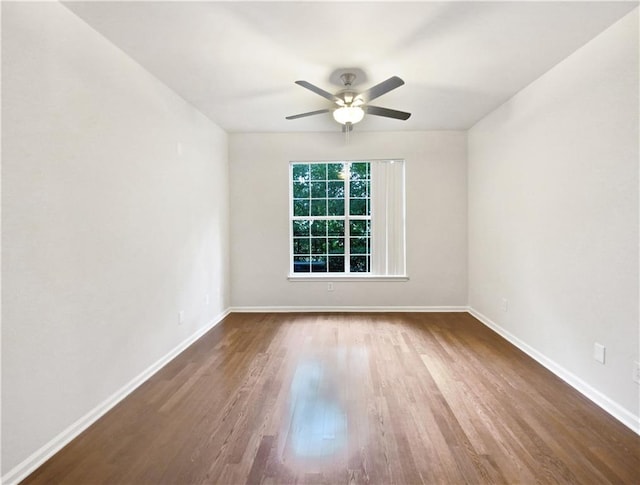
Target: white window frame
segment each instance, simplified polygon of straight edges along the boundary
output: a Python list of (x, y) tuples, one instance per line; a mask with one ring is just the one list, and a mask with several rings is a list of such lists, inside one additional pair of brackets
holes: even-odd
[[(396, 219), (400, 219), (392, 230), (401, 231), (395, 245), (389, 243), (390, 227), (377, 227), (375, 207), (380, 207), (379, 199), (385, 200), (388, 204), (388, 188), (375, 187), (373, 181), (373, 175), (370, 175), (370, 212), (368, 216), (349, 216), (349, 186), (350, 172), (345, 177), (345, 211), (344, 216), (324, 216), (294, 217), (293, 176), (293, 166), (297, 164), (315, 164), (348, 163), (349, 169), (352, 163), (370, 163), (370, 174), (375, 164), (400, 162), (404, 165), (404, 160), (400, 159), (359, 159), (355, 160), (306, 160), (290, 161), (288, 175), (289, 199), (289, 270), (288, 279), (292, 281), (344, 280), (353, 281), (361, 280), (372, 281), (405, 281), (409, 279), (406, 273), (405, 218), (404, 169), (400, 180), (395, 181), (401, 186), (401, 199), (390, 201), (390, 205), (400, 214)], [(344, 220), (345, 228), (344, 234), (345, 244), (345, 252), (343, 256), (345, 261), (345, 272), (294, 272), (294, 247), (293, 220)], [(350, 272), (350, 220), (370, 220), (369, 272)], [(397, 250), (400, 257), (391, 265), (386, 261), (388, 255), (382, 255), (376, 252), (376, 246), (385, 246), (382, 251)], [(376, 265), (384, 271), (401, 269), (400, 274), (382, 274), (373, 270)], [(381, 211), (380, 219), (386, 221), (388, 217), (388, 209)], [(383, 261), (380, 265), (373, 260), (380, 262), (382, 257)], [(384, 240), (385, 244), (380, 243)]]
[[(371, 245), (371, 234), (369, 234), (369, 248), (368, 253), (360, 254), (351, 254), (350, 233), (351, 229), (350, 225), (350, 221), (362, 220), (367, 221), (372, 225), (372, 216), (370, 211), (369, 215), (350, 215), (350, 187), (351, 165), (355, 163), (367, 163), (371, 167), (370, 161), (317, 161), (291, 162), (289, 168), (289, 184), (290, 188), (289, 207), (290, 214), (289, 218), (290, 234), (290, 275), (327, 275), (327, 274), (348, 276), (359, 275), (363, 276), (371, 274), (371, 260), (372, 256)], [(293, 166), (298, 164), (311, 165), (318, 165), (339, 164), (337, 163), (346, 165), (346, 171), (344, 175), (344, 215), (340, 216), (294, 216), (293, 177)], [(344, 222), (344, 233), (342, 237), (344, 240), (344, 251), (343, 256), (345, 272), (306, 272), (294, 273), (294, 239), (292, 225), (295, 220), (325, 221), (334, 220), (339, 220)], [(368, 256), (368, 271), (362, 272), (351, 272), (350, 256)], [(371, 205), (371, 195), (369, 194), (369, 202)], [(311, 235), (310, 242), (314, 239)], [(310, 257), (313, 257), (313, 253), (310, 253)]]

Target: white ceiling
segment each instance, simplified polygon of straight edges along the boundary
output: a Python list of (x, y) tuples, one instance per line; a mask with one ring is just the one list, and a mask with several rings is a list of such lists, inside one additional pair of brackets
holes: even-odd
[(331, 102), (293, 83), (300, 78), (331, 92), (340, 90), (334, 71), (351, 67), (361, 69), (367, 76), (357, 87), (363, 90), (396, 74), (407, 84), (375, 100), (375, 105), (413, 112), (408, 122), (367, 115), (356, 130), (421, 130), (466, 129), (567, 56), (637, 6), (637, 2), (293, 2), (92, 2), (65, 2), (66, 6), (228, 132), (332, 131), (340, 128), (328, 114), (288, 121), (284, 116), (330, 107)]

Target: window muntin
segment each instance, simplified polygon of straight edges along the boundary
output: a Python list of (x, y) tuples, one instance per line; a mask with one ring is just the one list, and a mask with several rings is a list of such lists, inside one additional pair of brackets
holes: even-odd
[(291, 202), (292, 254), (291, 273), (371, 273), (371, 162), (306, 162), (291, 164)]

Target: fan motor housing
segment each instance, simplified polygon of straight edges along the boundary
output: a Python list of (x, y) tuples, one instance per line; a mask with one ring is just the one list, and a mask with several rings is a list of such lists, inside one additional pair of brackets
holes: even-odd
[(359, 93), (348, 88), (347, 88), (338, 92), (336, 95), (338, 98), (342, 99), (345, 104), (346, 105), (350, 105), (355, 100)]

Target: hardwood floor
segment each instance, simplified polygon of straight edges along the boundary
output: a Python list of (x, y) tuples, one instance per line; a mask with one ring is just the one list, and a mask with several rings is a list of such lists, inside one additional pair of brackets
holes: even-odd
[(328, 314), (232, 314), (31, 475), (24, 483), (124, 484), (395, 483), (409, 484), (428, 483), (531, 483), (640, 484), (640, 437), (628, 429), (466, 313)]

